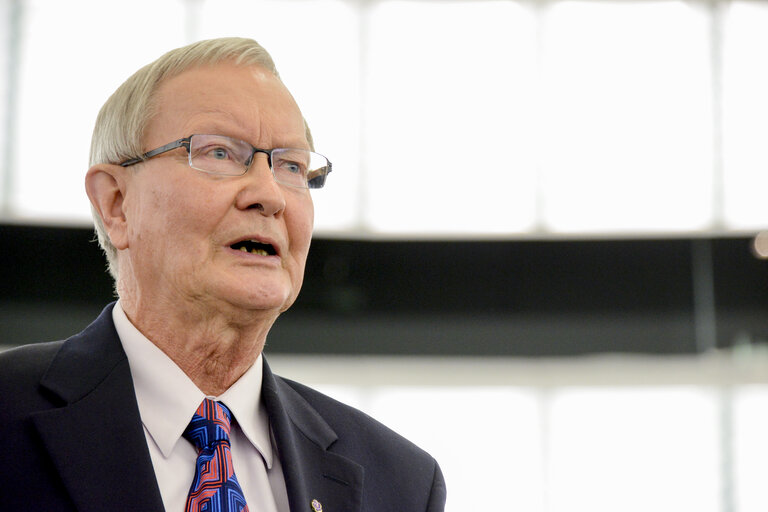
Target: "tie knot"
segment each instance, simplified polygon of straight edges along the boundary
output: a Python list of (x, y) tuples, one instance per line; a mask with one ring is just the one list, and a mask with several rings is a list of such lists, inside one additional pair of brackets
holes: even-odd
[(229, 444), (229, 437), (231, 425), (231, 413), (227, 407), (223, 404), (209, 399), (205, 399), (198, 408), (189, 424), (185, 430), (183, 436), (190, 441), (200, 450), (214, 446), (218, 443), (225, 441)]

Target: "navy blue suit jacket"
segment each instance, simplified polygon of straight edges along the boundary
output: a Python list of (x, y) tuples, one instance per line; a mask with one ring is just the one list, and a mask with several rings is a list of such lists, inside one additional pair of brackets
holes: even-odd
[[(111, 319), (112, 304), (82, 332), (66, 340), (17, 348), (0, 354), (0, 511), (162, 511), (163, 507), (141, 423), (128, 362)], [(273, 375), (265, 362), (262, 393), (279, 452), (292, 512), (310, 512), (313, 498), (321, 502), (324, 512), (436, 512), (444, 510), (445, 484), (437, 462), (425, 452), (366, 415), (302, 385)]]

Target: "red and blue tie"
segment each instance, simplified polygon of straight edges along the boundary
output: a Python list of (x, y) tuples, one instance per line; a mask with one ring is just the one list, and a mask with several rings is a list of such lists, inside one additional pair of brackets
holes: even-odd
[(198, 453), (195, 473), (186, 504), (186, 512), (249, 512), (242, 490), (234, 473), (230, 443), (231, 413), (225, 405), (206, 398), (197, 410), (183, 435), (196, 446)]

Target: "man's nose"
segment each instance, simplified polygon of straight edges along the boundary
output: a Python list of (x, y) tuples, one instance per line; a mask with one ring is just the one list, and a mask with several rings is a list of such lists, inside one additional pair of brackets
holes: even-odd
[(285, 209), (285, 198), (283, 189), (275, 180), (266, 154), (257, 153), (247, 172), (240, 178), (243, 182), (243, 187), (239, 192), (236, 201), (236, 206), (240, 209), (256, 209), (266, 216), (277, 215)]

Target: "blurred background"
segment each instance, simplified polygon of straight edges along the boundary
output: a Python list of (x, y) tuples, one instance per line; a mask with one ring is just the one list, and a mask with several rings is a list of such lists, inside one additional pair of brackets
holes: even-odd
[(313, 130), (316, 146), (335, 166), (326, 188), (315, 192), (316, 230), (302, 296), (271, 331), (266, 350), (276, 372), (301, 380), (365, 410), (430, 451), (442, 465), (450, 489), (447, 510), (744, 512), (768, 510), (768, 234), (768, 87), (768, 1), (748, 0), (477, 0), (0, 0), (0, 345), (4, 347), (66, 337), (81, 330), (112, 298), (111, 283), (93, 234), (83, 183), (93, 122), (103, 101), (134, 71), (167, 50), (205, 37), (250, 36), (268, 48)]

